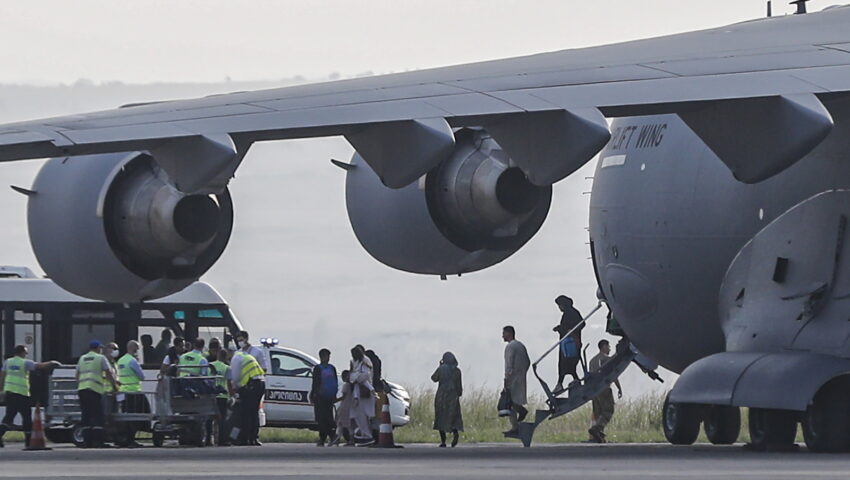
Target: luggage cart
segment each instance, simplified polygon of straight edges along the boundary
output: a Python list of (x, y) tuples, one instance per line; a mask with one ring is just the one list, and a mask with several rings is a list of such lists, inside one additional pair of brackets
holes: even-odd
[[(220, 391), (214, 386), (221, 376), (185, 377), (163, 376), (157, 379), (141, 381), (142, 393), (104, 393), (104, 441), (121, 445), (130, 444), (138, 431), (151, 432), (154, 446), (161, 447), (167, 438), (176, 438), (181, 445), (204, 446), (208, 425), (217, 421), (218, 415), (216, 396)], [(48, 404), (46, 408), (46, 436), (52, 443), (73, 443), (78, 446), (84, 445), (80, 405), (77, 390), (77, 382), (73, 375), (74, 367), (63, 365), (58, 376), (55, 371), (48, 384)]]
[[(46, 438), (53, 443), (73, 443), (78, 446), (83, 446), (84, 442), (81, 421), (81, 412), (77, 388), (77, 382), (73, 375), (74, 366), (62, 365), (50, 378), (48, 384), (48, 403), (46, 407)], [(144, 380), (142, 384), (142, 393), (107, 393), (103, 395), (104, 421), (104, 439), (108, 442), (120, 444), (130, 444), (136, 431), (150, 431), (154, 415), (151, 409), (154, 398), (153, 390), (156, 380)]]
[(222, 376), (198, 376), (182, 377), (164, 376), (159, 379), (156, 392), (156, 413), (153, 419), (152, 433), (154, 446), (161, 447), (167, 438), (176, 438), (181, 445), (204, 446), (208, 435), (215, 432), (208, 432), (209, 426), (218, 427), (219, 418), (216, 397), (221, 391), (216, 385), (216, 380), (221, 380)]

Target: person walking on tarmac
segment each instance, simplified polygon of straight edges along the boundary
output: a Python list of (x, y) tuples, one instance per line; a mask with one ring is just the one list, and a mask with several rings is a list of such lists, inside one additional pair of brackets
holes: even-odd
[(504, 326), (502, 334), (503, 340), (507, 343), (504, 353), (505, 370), (504, 389), (510, 392), (511, 408), (511, 413), (510, 417), (511, 429), (504, 434), (509, 435), (516, 435), (519, 431), (519, 425), (525, 418), (528, 412), (524, 406), (527, 402), (527, 373), (530, 367), (530, 361), (525, 345), (517, 340), (514, 326)]
[[(226, 426), (227, 414), (229, 395), (227, 385), (231, 377), (231, 370), (228, 364), (229, 354), (226, 349), (222, 348), (217, 351), (217, 359), (210, 363), (211, 374), (217, 376), (215, 384), (217, 389), (221, 390), (216, 397), (216, 402), (218, 413), (218, 434), (217, 441), (219, 446), (225, 446), (229, 444), (228, 437), (228, 430)], [(208, 434), (212, 432), (212, 428), (208, 428)]]
[(15, 418), (19, 413), (22, 418), (22, 425), (25, 437), (25, 447), (29, 446), (32, 424), (31, 408), (32, 404), (30, 384), (30, 373), (36, 369), (51, 368), (60, 364), (54, 361), (37, 363), (26, 358), (29, 352), (25, 345), (16, 345), (14, 349), (14, 355), (5, 361), (0, 372), (0, 384), (3, 388), (6, 410), (0, 426), (0, 448), (4, 448), (3, 437), (12, 426)]
[[(130, 340), (127, 344), (127, 353), (118, 359), (116, 363), (119, 386), (118, 391), (124, 399), (119, 401), (123, 413), (150, 413), (150, 406), (142, 390), (142, 381), (146, 378), (138, 360), (140, 345), (136, 340)], [(131, 422), (127, 424), (127, 436), (120, 446), (131, 447), (138, 447), (142, 446), (134, 439), (138, 427)]]
[[(561, 294), (555, 301), (562, 314), (560, 322), (554, 329), (562, 340), (559, 350), (558, 381), (553, 393), (557, 395), (564, 391), (564, 380), (568, 374), (575, 381), (579, 380), (576, 370), (580, 358), (582, 325), (580, 326), (583, 319), (580, 313), (574, 308), (572, 299)], [(564, 337), (572, 331), (569, 337)]]
[(104, 446), (104, 437), (103, 433), (104, 421), (104, 411), (102, 405), (102, 397), (105, 391), (104, 383), (107, 382), (117, 391), (118, 385), (107, 360), (101, 353), (103, 344), (96, 340), (92, 340), (89, 345), (89, 352), (79, 358), (76, 373), (76, 379), (78, 383), (78, 394), (81, 411), (81, 425), (83, 430), (84, 446), (88, 448)]
[[(592, 399), (592, 424), (588, 432), (590, 436), (589, 441), (595, 443), (606, 443), (606, 438), (604, 429), (613, 417), (615, 407), (615, 403), (612, 391), (610, 386)], [(610, 343), (603, 339), (598, 343), (599, 353), (590, 360), (588, 366), (589, 372), (598, 372), (610, 359)], [(618, 398), (622, 398), (622, 389), (618, 379), (613, 380), (618, 390)]]
[(331, 353), (328, 349), (324, 348), (319, 351), (320, 363), (313, 368), (312, 377), (312, 385), (310, 395), (310, 399), (314, 406), (315, 418), (318, 424), (319, 439), (316, 446), (323, 447), (328, 439), (330, 444), (335, 443), (335, 436), (336, 424), (334, 418), (334, 405), (338, 391), (337, 371), (334, 365), (329, 364)]
[(236, 445), (262, 445), (259, 439), (259, 409), (262, 398), (265, 393), (265, 380), (264, 371), (255, 357), (242, 351), (237, 351), (231, 361), (231, 391), (238, 395), (239, 426), (232, 429), (231, 438), (236, 437)]
[(461, 371), (458, 366), (458, 362), (454, 354), (450, 352), (444, 352), (438, 367), (431, 377), (432, 382), (439, 383), (434, 401), (435, 415), (433, 428), (439, 432), (441, 442), (439, 446), (445, 449), (447, 438), (446, 434), (450, 431), (452, 435), (451, 445), (453, 449), (459, 442), (459, 432), (463, 432), (463, 422), (460, 401), (463, 392)]

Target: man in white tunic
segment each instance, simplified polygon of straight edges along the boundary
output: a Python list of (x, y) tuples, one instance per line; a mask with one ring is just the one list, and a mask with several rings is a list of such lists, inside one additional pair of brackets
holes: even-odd
[(371, 420), (375, 415), (375, 392), (372, 384), (373, 368), (371, 361), (358, 346), (351, 350), (352, 360), (350, 375), (350, 382), (352, 386), (353, 397), (350, 413), (351, 420), (357, 425), (353, 435), (355, 443), (361, 446), (365, 446), (373, 444), (375, 440), (372, 435), (371, 426)]
[(506, 434), (511, 435), (518, 433), (519, 423), (524, 420), (528, 412), (524, 406), (527, 402), (527, 388), (526, 379), (528, 370), (530, 366), (530, 360), (525, 346), (515, 338), (516, 333), (513, 326), (504, 326), (503, 331), (503, 340), (507, 343), (504, 354), (505, 360), (505, 373), (504, 388), (510, 391), (512, 412), (510, 416), (511, 428)]

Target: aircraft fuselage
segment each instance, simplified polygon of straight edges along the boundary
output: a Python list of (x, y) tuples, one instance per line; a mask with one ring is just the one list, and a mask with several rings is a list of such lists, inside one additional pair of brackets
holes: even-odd
[[(826, 102), (836, 126), (824, 142), (803, 159), (773, 178), (750, 186), (736, 180), (726, 166), (676, 115), (624, 118), (613, 121), (611, 141), (601, 153), (594, 180), (590, 212), (590, 234), (599, 284), (617, 320), (637, 347), (665, 367), (678, 372), (699, 359), (727, 349), (718, 311), (718, 295), (725, 272), (741, 248), (759, 231), (790, 208), (825, 190), (850, 188), (850, 102)], [(798, 346), (814, 352), (847, 355), (843, 346), (826, 352), (815, 344)], [(846, 337), (850, 332), (835, 332)]]

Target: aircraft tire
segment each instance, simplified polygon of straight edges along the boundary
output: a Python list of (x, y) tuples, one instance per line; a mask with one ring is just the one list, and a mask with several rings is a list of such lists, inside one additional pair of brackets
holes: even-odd
[(665, 400), (662, 412), (662, 426), (666, 438), (672, 445), (690, 445), (694, 443), (699, 435), (702, 412), (700, 406), (695, 404), (677, 403), (669, 402), (669, 394)]
[(729, 445), (733, 444), (737, 441), (740, 434), (741, 424), (741, 416), (739, 407), (720, 405), (712, 405), (707, 408), (704, 423), (704, 428), (707, 438), (712, 444), (719, 445)]
[(845, 381), (833, 381), (824, 386), (815, 396), (812, 402), (802, 416), (801, 424), (806, 445), (811, 452), (840, 452), (850, 450), (850, 395)]
[(754, 408), (749, 408), (749, 421), (750, 445), (755, 450), (764, 451), (784, 448), (795, 444), (798, 416), (797, 412), (786, 410)]

